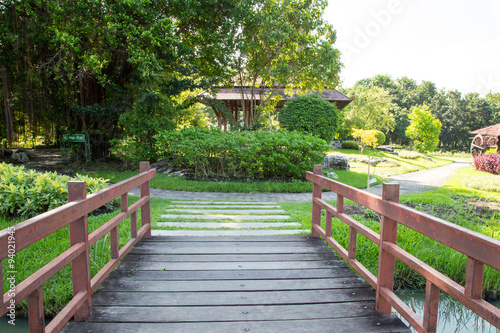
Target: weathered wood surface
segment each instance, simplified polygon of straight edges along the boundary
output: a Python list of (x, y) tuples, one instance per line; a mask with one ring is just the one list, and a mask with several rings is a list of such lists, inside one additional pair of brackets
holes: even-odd
[(409, 332), (408, 328), (394, 316), (381, 316), (375, 310), (375, 293), (364, 283), (320, 240), (304, 236), (287, 236), (283, 237), (231, 237), (227, 238), (179, 237), (154, 237), (140, 242), (93, 295), (93, 315), (85, 322), (69, 322), (63, 332), (211, 332)]

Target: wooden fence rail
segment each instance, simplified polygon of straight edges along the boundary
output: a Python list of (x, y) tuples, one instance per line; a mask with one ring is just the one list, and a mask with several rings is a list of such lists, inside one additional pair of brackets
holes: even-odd
[[(151, 237), (150, 204), (150, 190), (149, 181), (156, 176), (156, 169), (149, 170), (149, 162), (140, 162), (140, 175), (135, 176), (86, 197), (86, 182), (68, 182), (68, 203), (62, 206), (0, 231), (0, 281), (3, 281), (2, 270), (2, 261), (43, 238), (68, 225), (70, 233), (70, 248), (14, 287), (15, 292), (5, 292), (0, 308), (0, 315), (5, 315), (24, 299), (28, 297), (28, 313), (30, 333), (37, 332), (58, 332), (73, 316), (77, 322), (89, 317), (92, 311), (92, 294), (120, 261), (142, 237), (147, 238)], [(45, 327), (43, 296), (43, 283), (71, 262), (72, 272), (73, 298), (49, 324)], [(90, 280), (89, 248), (108, 233), (110, 233), (111, 251), (111, 260)], [(89, 235), (87, 221), (87, 214), (121, 196), (121, 212)], [(131, 238), (120, 250), (118, 240), (118, 225), (130, 216), (131, 226)], [(128, 192), (139, 185), (141, 189), (141, 199), (128, 207)], [(137, 209), (141, 209), (141, 229), (137, 230)]]
[[(399, 184), (384, 184), (382, 198), (335, 181), (322, 176), (322, 167), (316, 164), (312, 173), (307, 171), (306, 179), (313, 182), (312, 215), (312, 237), (321, 237), (331, 246), (376, 290), (376, 310), (382, 314), (389, 314), (392, 306), (419, 332), (436, 332), (440, 289), (445, 292), (495, 326), (500, 329), (500, 310), (482, 299), (484, 264), (500, 271), (500, 241), (399, 204)], [(402, 224), (467, 256), (465, 286), (460, 285), (446, 276), (397, 246), (397, 224)], [(395, 259), (397, 259), (427, 279), (423, 317), (422, 319), (404, 303), (393, 291)], [(343, 205), (345, 197), (382, 215), (381, 222), (380, 235), (344, 213)], [(375, 276), (356, 259), (356, 242), (358, 232), (379, 246), (378, 276)], [(349, 226), (348, 249), (343, 248), (332, 236), (332, 216), (334, 216)], [(322, 187), (337, 193), (336, 208), (321, 199)], [(321, 228), (321, 210), (326, 210), (325, 230)]]

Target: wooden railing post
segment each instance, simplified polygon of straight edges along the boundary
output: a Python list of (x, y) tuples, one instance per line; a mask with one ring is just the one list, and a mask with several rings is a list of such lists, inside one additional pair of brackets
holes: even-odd
[[(317, 198), (322, 199), (322, 190), (321, 186), (313, 182), (312, 203), (312, 215), (311, 226), (312, 224), (311, 237), (315, 238), (320, 237), (319, 232), (315, 230), (314, 226), (317, 225), (319, 226), (321, 223), (321, 206), (314, 202), (314, 199)], [(313, 170), (314, 175), (322, 175), (322, 165), (314, 165)]]
[[(380, 288), (385, 287), (392, 291), (393, 290), (394, 276), (395, 260), (394, 256), (383, 250), (383, 243), (388, 242), (396, 244), (397, 240), (397, 222), (382, 215), (381, 224), (379, 251), (379, 258), (377, 284), (376, 297), (376, 310), (383, 315), (389, 315), (391, 311), (391, 304), (380, 295)], [(388, 201), (399, 202), (399, 184), (384, 184), (383, 187), (382, 199)]]
[(474, 299), (478, 299), (482, 298), (483, 285), (484, 273), (484, 264), (468, 256), (467, 258), (466, 271), (465, 291), (465, 295)]
[(36, 333), (40, 332), (41, 333), (45, 332), (45, 318), (44, 314), (43, 293), (43, 285), (32, 292), (28, 297), (28, 308), (29, 330), (30, 333)]
[[(149, 230), (144, 234), (143, 238), (151, 238), (151, 220), (150, 211), (151, 213), (150, 201), (146, 202), (141, 208), (141, 222), (142, 226), (149, 224)], [(140, 186), (141, 198), (146, 196), (150, 196), (150, 180)], [(145, 172), (150, 170), (149, 162), (140, 162), (140, 173)]]
[[(70, 231), (70, 245), (72, 246), (79, 243), (85, 243), (85, 251), (76, 257), (72, 262), (73, 297), (79, 292), (82, 291), (87, 291), (87, 299), (79, 309), (75, 312), (74, 321), (81, 321), (88, 318), (92, 312), (91, 295), (91, 287), (90, 270), (88, 236), (88, 227), (87, 216), (84, 216), (70, 223), (69, 227)], [(70, 181), (68, 184), (68, 202), (83, 200), (86, 199), (86, 183), (82, 181)]]
[(425, 298), (423, 318), (423, 325), (427, 333), (432, 333), (436, 332), (437, 326), (437, 320), (439, 303), (439, 299), (440, 289), (434, 284), (427, 280), (426, 285)]

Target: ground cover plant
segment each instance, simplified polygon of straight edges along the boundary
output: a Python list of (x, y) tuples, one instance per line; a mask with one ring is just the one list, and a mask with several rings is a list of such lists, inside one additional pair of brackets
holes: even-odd
[(84, 175), (77, 174), (76, 177), (70, 177), (51, 172), (42, 173), (26, 169), (22, 166), (16, 166), (4, 163), (0, 163), (0, 203), (0, 214), (4, 214), (33, 216), (48, 210), (59, 206), (66, 202), (67, 198), (67, 182), (71, 180), (87, 181), (87, 193), (93, 193), (108, 186), (106, 184), (107, 179), (98, 178), (94, 178)]

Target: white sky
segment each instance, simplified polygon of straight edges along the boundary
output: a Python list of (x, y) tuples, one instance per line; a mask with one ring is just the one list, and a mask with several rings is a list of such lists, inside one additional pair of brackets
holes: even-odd
[(343, 52), (342, 59), (344, 66), (341, 73), (343, 87), (351, 87), (357, 80), (372, 77), (377, 74), (389, 74), (395, 79), (404, 76), (414, 79), (419, 83), (425, 80), (434, 82), (439, 89), (458, 90), (463, 93), (477, 92), (483, 95), (489, 92), (500, 92), (500, 0), (348, 0), (329, 0), (329, 5), (325, 12), (325, 19), (333, 25), (337, 32), (337, 47)]

